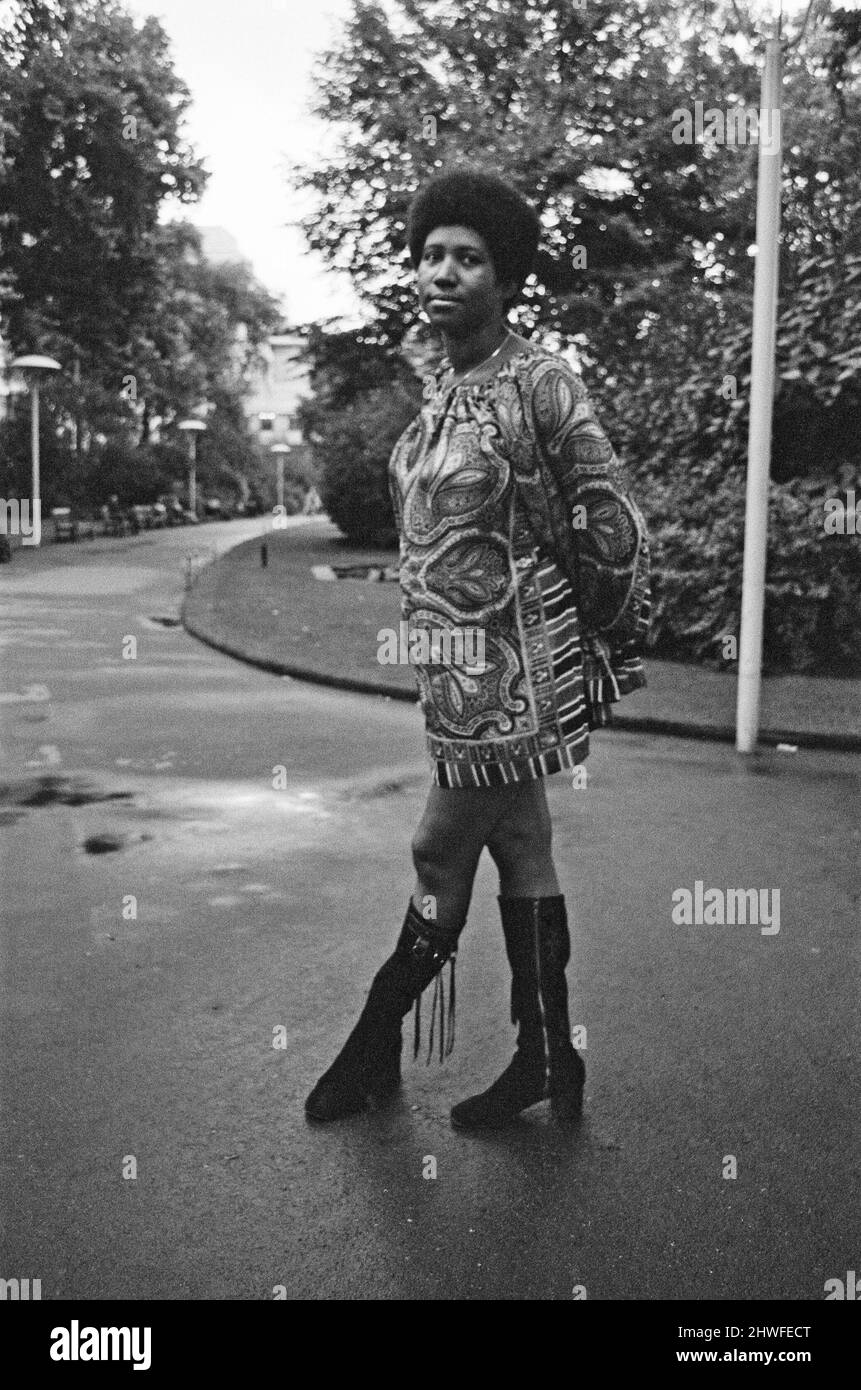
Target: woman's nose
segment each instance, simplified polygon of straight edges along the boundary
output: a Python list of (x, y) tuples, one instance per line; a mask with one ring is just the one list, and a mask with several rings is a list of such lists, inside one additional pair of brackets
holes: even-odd
[(451, 262), (447, 261), (443, 261), (432, 276), (432, 283), (442, 285), (451, 286), (456, 283), (456, 277), (453, 272), (453, 266)]

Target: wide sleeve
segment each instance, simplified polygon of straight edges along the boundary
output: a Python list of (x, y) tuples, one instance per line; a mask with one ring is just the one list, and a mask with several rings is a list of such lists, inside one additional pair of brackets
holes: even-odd
[(393, 470), (390, 464), (388, 471), (388, 486), (396, 530), (400, 539), (402, 531), (402, 511), (400, 494), (400, 490)]
[(533, 451), (530, 485), (533, 493), (541, 492), (541, 507), (557, 559), (573, 585), (583, 637), (584, 663), (597, 703), (618, 698), (619, 694), (646, 684), (641, 660), (649, 625), (650, 604), (648, 539), (644, 519), (632, 496), (617, 457), (598, 420), (580, 376), (561, 358), (549, 355), (531, 360), (518, 383)]
[(388, 464), (387, 475), (388, 487), (396, 530), (398, 535), (401, 552), (403, 552), (403, 507), (398, 476), (398, 467), (401, 456), (415, 432), (417, 422), (413, 421), (397, 440), (392, 450)]

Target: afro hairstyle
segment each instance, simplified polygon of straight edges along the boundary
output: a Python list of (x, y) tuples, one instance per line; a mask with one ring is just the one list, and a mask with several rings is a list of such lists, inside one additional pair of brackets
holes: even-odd
[(533, 267), (540, 234), (540, 221), (534, 209), (514, 187), (498, 176), (483, 173), (475, 169), (456, 169), (433, 176), (416, 193), (409, 207), (407, 218), (407, 241), (413, 266), (417, 267), (421, 259), (426, 238), (433, 229), (442, 225), (463, 225), (477, 231), (485, 241), (499, 282), (514, 280), (518, 292), (505, 302), (506, 311), (511, 307)]

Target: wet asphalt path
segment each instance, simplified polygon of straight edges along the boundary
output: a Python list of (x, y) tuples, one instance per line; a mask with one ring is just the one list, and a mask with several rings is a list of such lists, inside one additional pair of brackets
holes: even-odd
[[(858, 760), (835, 754), (763, 755), (747, 763), (727, 747), (611, 733), (596, 737), (586, 791), (549, 778), (557, 854), (573, 927), (572, 1021), (587, 1028), (587, 1116), (573, 1135), (556, 1131), (539, 1109), (506, 1134), (476, 1138), (450, 1129), (448, 1106), (491, 1079), (511, 1055), (505, 963), (491, 862), (482, 862), (458, 966), (458, 1043), (446, 1066), (406, 1063), (403, 1096), (388, 1112), (321, 1129), (305, 1125), (301, 1100), (340, 1044), (400, 926), (411, 883), (409, 844), (430, 781), (415, 707), (329, 691), (255, 671), (201, 646), (177, 626), (185, 551), (234, 544), (261, 526), (257, 521), (20, 553), (0, 573), (0, 704), (3, 939), (3, 1276), (41, 1278), (43, 1298), (267, 1299), (282, 1285), (291, 1299), (571, 1299), (576, 1286), (590, 1299), (822, 1299), (825, 1280), (858, 1268)], [(756, 926), (675, 926), (670, 894), (700, 879), (708, 886), (781, 889), (781, 931), (764, 936)]]

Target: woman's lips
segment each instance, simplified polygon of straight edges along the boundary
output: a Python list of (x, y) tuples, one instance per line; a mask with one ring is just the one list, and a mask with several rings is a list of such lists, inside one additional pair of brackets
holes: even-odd
[(428, 305), (445, 306), (455, 305), (460, 302), (457, 298), (446, 296), (428, 296)]

